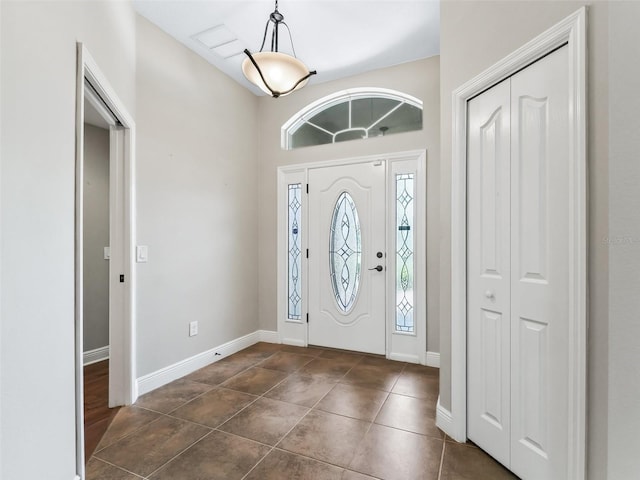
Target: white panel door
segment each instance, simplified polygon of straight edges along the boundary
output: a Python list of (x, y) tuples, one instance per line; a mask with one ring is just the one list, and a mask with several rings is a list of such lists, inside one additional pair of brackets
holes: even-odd
[(569, 161), (570, 143), (568, 48), (564, 46), (470, 101), (468, 105), (468, 250), (467, 254), (468, 396), (468, 437), (523, 479), (544, 480), (565, 480), (568, 476), (568, 405), (569, 391), (568, 360), (569, 344), (568, 325), (569, 305), (570, 183)]
[(510, 219), (510, 80), (507, 79), (469, 102), (468, 171), (468, 265), (467, 269), (468, 315), (468, 437), (505, 465), (509, 466), (510, 454)]
[(309, 344), (381, 354), (385, 354), (385, 164), (379, 161), (340, 166), (309, 169)]
[(567, 478), (568, 414), (568, 381), (569, 247), (569, 212), (572, 207), (569, 194), (569, 104), (568, 47), (562, 47), (511, 78), (511, 110), (512, 114), (511, 175), (512, 181), (511, 204), (511, 332), (512, 354), (511, 384), (512, 392), (512, 434), (511, 463), (513, 472), (526, 479), (563, 480)]

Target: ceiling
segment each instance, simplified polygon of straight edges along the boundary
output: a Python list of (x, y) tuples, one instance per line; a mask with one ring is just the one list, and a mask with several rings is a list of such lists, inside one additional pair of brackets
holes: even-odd
[[(310, 84), (326, 82), (372, 70), (428, 57), (439, 54), (439, 2), (431, 0), (392, 0), (376, 1), (354, 0), (280, 0), (278, 9), (290, 27), (297, 56), (312, 70), (319, 72), (310, 80)], [(245, 56), (242, 52), (247, 47), (252, 53), (259, 50), (267, 20), (274, 7), (273, 0), (133, 0), (136, 11), (255, 94), (264, 95), (261, 91), (247, 81), (240, 70)], [(288, 35), (280, 30), (280, 51), (291, 53)]]

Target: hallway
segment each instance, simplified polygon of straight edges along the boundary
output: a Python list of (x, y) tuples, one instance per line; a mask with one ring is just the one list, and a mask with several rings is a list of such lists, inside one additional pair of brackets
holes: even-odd
[(259, 343), (140, 397), (135, 406), (121, 409), (87, 465), (87, 479), (210, 480), (292, 480), (296, 479), (391, 480), (499, 480), (516, 478), (475, 446), (453, 443), (434, 425), (438, 389), (438, 369), (392, 361), (376, 356), (312, 347), (304, 348), (264, 343)]
[(118, 412), (120, 407), (110, 409), (108, 405), (109, 371), (109, 360), (104, 360), (99, 362), (84, 366), (83, 372), (84, 378), (84, 418), (85, 440), (85, 455), (88, 459), (95, 450), (101, 439)]

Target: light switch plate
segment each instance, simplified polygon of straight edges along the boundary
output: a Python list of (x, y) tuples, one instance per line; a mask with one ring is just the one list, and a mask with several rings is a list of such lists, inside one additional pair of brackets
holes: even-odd
[(144, 245), (138, 245), (136, 248), (136, 259), (137, 263), (146, 263), (148, 260), (148, 246)]
[(110, 260), (110, 247), (106, 246), (108, 247), (104, 247), (104, 259), (106, 260)]

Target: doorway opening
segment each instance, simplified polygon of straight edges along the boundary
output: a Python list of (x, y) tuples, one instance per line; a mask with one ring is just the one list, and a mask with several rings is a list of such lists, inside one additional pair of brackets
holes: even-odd
[[(85, 47), (79, 42), (77, 49), (76, 141), (75, 314), (76, 336), (76, 469), (79, 478), (84, 478), (86, 461), (99, 441), (99, 433), (113, 415), (111, 408), (135, 402), (134, 328), (133, 301), (135, 279), (133, 266), (134, 224), (133, 205), (134, 137), (135, 123)], [(89, 427), (85, 433), (85, 405), (87, 425)]]
[(278, 170), (278, 333), (282, 343), (300, 346), (312, 345), (386, 355), (390, 359), (426, 365), (426, 151), (415, 151), (284, 167)]
[(109, 315), (110, 207), (110, 129), (118, 125), (117, 120), (113, 117), (87, 81), (85, 85), (83, 139), (83, 232), (83, 358), (85, 458), (91, 457), (118, 407), (109, 409)]

